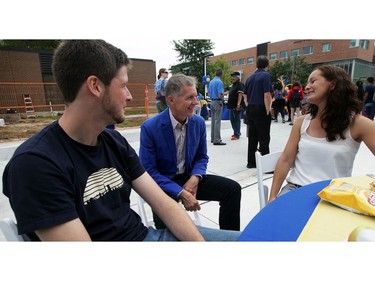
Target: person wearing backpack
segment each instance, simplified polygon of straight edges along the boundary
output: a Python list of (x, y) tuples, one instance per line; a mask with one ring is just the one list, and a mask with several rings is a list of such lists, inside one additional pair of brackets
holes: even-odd
[(287, 99), (288, 99), (290, 105), (291, 113), (291, 123), (288, 125), (293, 125), (294, 123), (294, 113), (296, 112), (298, 118), (301, 114), (301, 102), (304, 98), (304, 94), (301, 86), (300, 83), (296, 82), (294, 83), (293, 84), (292, 89), (289, 91)]
[(282, 85), (278, 80), (274, 85), (274, 100), (273, 104), (274, 114), (274, 122), (278, 122), (278, 116), (279, 112), (282, 118), (282, 122), (285, 123), (285, 116), (284, 111), (285, 103), (284, 94), (284, 90)]

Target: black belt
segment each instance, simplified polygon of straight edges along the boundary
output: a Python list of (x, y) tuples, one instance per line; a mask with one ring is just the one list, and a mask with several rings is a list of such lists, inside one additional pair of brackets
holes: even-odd
[(258, 105), (250, 104), (247, 106), (255, 108), (263, 108), (266, 106), (264, 105)]

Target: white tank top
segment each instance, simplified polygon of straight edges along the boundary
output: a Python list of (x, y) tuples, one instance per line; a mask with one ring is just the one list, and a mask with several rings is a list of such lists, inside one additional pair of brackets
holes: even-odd
[(308, 184), (319, 181), (342, 177), (349, 177), (352, 175), (352, 171), (354, 160), (360, 146), (360, 144), (353, 139), (348, 128), (344, 133), (345, 139), (340, 139), (335, 141), (329, 142), (324, 138), (318, 138), (310, 136), (306, 133), (311, 121), (311, 115), (307, 114), (304, 119), (301, 128), (301, 133), (298, 151), (295, 161), (294, 166), (286, 180), (291, 183), (297, 184), (302, 186)]

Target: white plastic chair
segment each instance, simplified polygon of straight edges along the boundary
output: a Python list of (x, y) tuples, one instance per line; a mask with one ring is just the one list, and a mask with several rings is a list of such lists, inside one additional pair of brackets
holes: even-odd
[(147, 204), (142, 197), (137, 194), (137, 200), (138, 210), (138, 214), (140, 215), (142, 222), (146, 227), (153, 226), (154, 224), (152, 219), (148, 219), (145, 208), (145, 204)]
[(18, 235), (17, 227), (15, 222), (11, 219), (9, 218), (5, 218), (0, 220), (0, 228), (3, 233), (5, 237), (6, 241), (24, 241), (24, 240), (21, 235)]
[[(154, 224), (152, 219), (150, 220), (148, 219), (145, 208), (145, 204), (147, 204), (142, 197), (137, 194), (137, 200), (138, 208), (138, 212), (142, 220), (142, 222), (146, 227), (153, 226)], [(195, 211), (193, 212), (194, 218), (193, 220), (195, 224), (200, 226), (202, 225), (201, 222), (199, 215), (197, 211)]]
[(265, 206), (267, 201), (268, 201), (268, 193), (269, 189), (267, 185), (264, 184), (263, 180), (263, 176), (265, 173), (272, 172), (274, 171), (278, 160), (282, 152), (276, 152), (263, 155), (258, 151), (257, 150), (255, 154), (257, 173), (257, 179), (258, 185), (259, 199), (260, 209), (261, 209)]

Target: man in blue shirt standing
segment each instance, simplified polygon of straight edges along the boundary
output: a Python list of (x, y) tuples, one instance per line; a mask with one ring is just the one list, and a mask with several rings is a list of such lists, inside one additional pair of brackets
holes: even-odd
[(226, 145), (226, 143), (222, 142), (221, 137), (221, 119), (223, 107), (224, 87), (222, 80), (223, 70), (219, 68), (216, 71), (216, 75), (214, 79), (209, 83), (208, 92), (211, 99), (211, 142), (215, 145)]
[(257, 58), (257, 70), (246, 80), (245, 93), (247, 97), (247, 102), (248, 104), (246, 113), (248, 120), (248, 147), (247, 168), (256, 168), (255, 155), (259, 144), (259, 150), (262, 155), (269, 154), (270, 133), (271, 119), (272, 92), (273, 92), (271, 76), (265, 69), (269, 65), (269, 61), (267, 57), (262, 55)]

